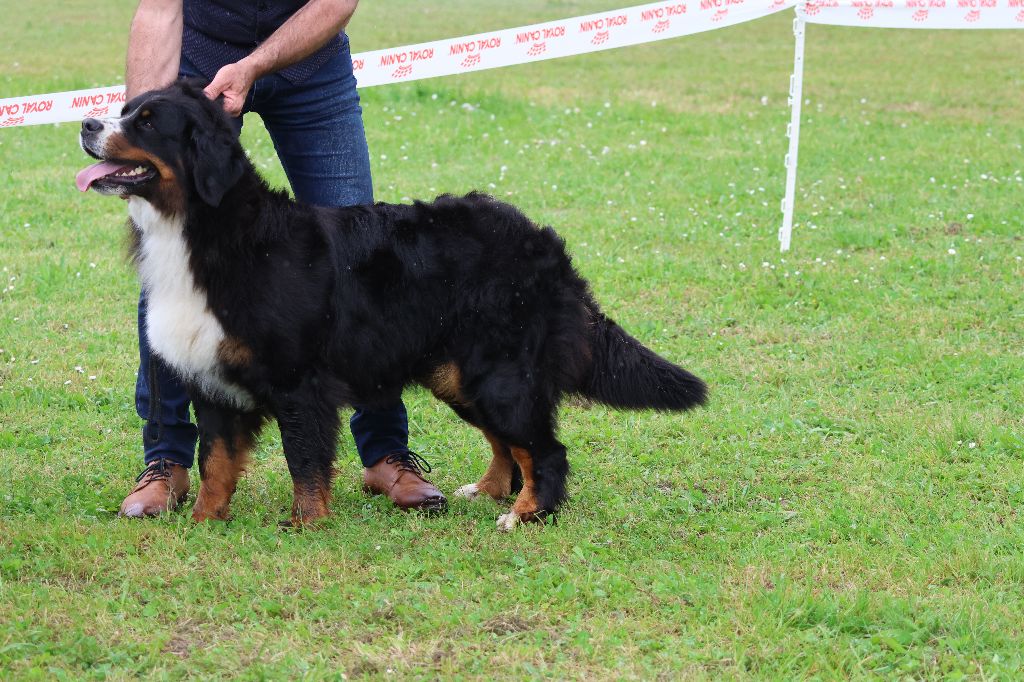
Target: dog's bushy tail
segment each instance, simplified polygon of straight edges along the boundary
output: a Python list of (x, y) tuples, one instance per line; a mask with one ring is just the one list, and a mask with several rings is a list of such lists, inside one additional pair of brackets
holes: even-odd
[(704, 404), (707, 398), (707, 387), (701, 379), (659, 356), (630, 335), (612, 320), (596, 311), (591, 328), (591, 368), (580, 389), (582, 395), (616, 408), (675, 411), (684, 410)]

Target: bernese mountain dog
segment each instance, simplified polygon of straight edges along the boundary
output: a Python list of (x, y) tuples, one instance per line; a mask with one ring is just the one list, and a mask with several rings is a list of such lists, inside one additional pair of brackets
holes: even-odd
[(497, 520), (502, 530), (553, 514), (566, 498), (567, 452), (556, 436), (556, 412), (562, 396), (573, 394), (622, 409), (686, 410), (705, 402), (706, 386), (698, 377), (656, 355), (602, 313), (553, 228), (537, 226), (516, 208), (486, 195), (440, 196), (433, 201), (326, 208), (298, 203), (285, 192), (269, 188), (248, 159), (220, 103), (204, 96), (199, 83), (183, 81), (129, 100), (118, 118), (82, 121), (81, 148), (100, 161), (78, 173), (77, 187), (128, 199), (133, 258), (148, 299), (147, 333), (154, 352), (180, 375), (190, 391), (200, 432), (199, 464), (201, 484), (193, 512), (194, 520), (223, 519), (254, 442), (267, 419), (276, 418), (294, 488), (291, 524), (305, 525), (327, 514), (342, 407), (355, 404), (371, 407), (393, 405), (407, 385), (419, 382), (485, 436), (494, 456), (481, 480), (458, 490), (466, 498), (485, 494), (500, 501), (519, 491), (510, 510)]

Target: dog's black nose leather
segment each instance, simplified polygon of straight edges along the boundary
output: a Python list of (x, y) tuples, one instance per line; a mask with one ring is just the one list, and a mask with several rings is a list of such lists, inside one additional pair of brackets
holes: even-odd
[(99, 120), (92, 118), (87, 118), (82, 121), (82, 126), (83, 132), (88, 132), (93, 133), (98, 131), (103, 128), (103, 124)]

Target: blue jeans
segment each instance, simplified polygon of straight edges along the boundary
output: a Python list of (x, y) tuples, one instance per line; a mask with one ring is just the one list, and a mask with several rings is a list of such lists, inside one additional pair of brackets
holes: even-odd
[[(373, 197), (368, 152), (347, 39), (342, 51), (301, 84), (294, 84), (276, 74), (259, 79), (248, 94), (245, 110), (258, 113), (267, 128), (296, 198), (306, 203), (327, 206), (337, 206), (372, 203)], [(138, 307), (140, 365), (136, 388), (136, 410), (147, 423), (142, 429), (146, 465), (163, 457), (188, 468), (193, 462), (198, 430), (189, 417), (189, 401), (184, 387), (170, 369), (151, 354), (146, 332), (146, 298), (143, 290)], [(400, 401), (391, 408), (373, 411), (357, 408), (349, 424), (363, 465), (369, 467), (390, 453), (407, 450), (408, 426), (406, 408)], [(183, 57), (180, 68), (180, 77), (204, 77)], [(242, 117), (235, 119), (239, 133), (242, 127)], [(152, 402), (158, 409), (150, 420)]]

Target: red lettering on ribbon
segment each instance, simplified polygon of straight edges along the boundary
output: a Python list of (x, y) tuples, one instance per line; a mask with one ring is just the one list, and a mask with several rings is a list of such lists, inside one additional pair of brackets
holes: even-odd
[(403, 51), (404, 52), (392, 53), (387, 53), (381, 56), (380, 59), (379, 66), (383, 67), (386, 66), (392, 66), (405, 63), (408, 59), (407, 53)]
[(25, 114), (51, 111), (53, 102), (52, 100), (37, 100), (24, 103), (23, 110)]
[(98, 106), (102, 106), (105, 102), (104, 94), (86, 94), (88, 95), (77, 96), (73, 98), (71, 108), (81, 108)]

